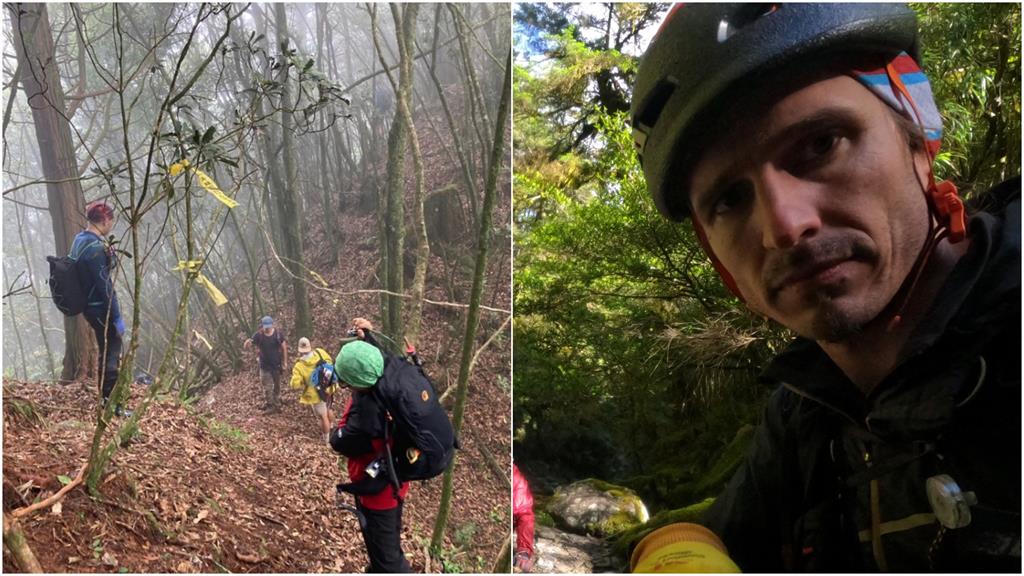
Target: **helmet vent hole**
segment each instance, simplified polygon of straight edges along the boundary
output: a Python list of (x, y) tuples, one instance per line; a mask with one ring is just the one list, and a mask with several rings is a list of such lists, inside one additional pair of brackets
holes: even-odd
[(654, 87), (643, 106), (634, 119), (634, 127), (638, 128), (642, 126), (644, 127), (651, 128), (656, 124), (664, 108), (675, 89), (675, 84), (666, 79), (660, 79)]
[(773, 3), (752, 3), (744, 5), (734, 14), (727, 18), (723, 18), (719, 23), (716, 39), (720, 43), (724, 43), (737, 32), (751, 23), (762, 17), (770, 14), (779, 9), (779, 4)]

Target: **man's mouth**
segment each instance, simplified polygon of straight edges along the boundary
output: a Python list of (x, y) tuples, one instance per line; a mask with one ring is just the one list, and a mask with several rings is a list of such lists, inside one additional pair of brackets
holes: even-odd
[(851, 260), (848, 256), (808, 262), (792, 269), (784, 276), (771, 286), (770, 291), (778, 293), (792, 286), (807, 282), (826, 284), (838, 280), (840, 272), (839, 268), (842, 264)]

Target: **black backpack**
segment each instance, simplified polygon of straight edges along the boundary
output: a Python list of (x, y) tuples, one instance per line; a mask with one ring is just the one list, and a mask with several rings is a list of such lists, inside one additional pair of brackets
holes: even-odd
[[(70, 255), (61, 257), (51, 256), (46, 257), (50, 267), (50, 275), (47, 282), (49, 286), (53, 301), (59, 310), (66, 316), (74, 316), (83, 312), (86, 306), (87, 296), (83, 290), (78, 263), (81, 252), (77, 258)], [(88, 249), (98, 241), (94, 241), (83, 248), (82, 252)]]
[(404, 481), (431, 479), (441, 474), (451, 462), (458, 444), (448, 414), (440, 404), (433, 386), (420, 367), (394, 357), (385, 366), (384, 375), (372, 389), (375, 400), (385, 409), (392, 421), (385, 423), (385, 439), (394, 438), (394, 443), (389, 460), (393, 463), (392, 482), (396, 484)]
[[(356, 495), (370, 495), (378, 493), (390, 483), (397, 499), (401, 483), (406, 481), (431, 479), (441, 474), (451, 462), (459, 443), (447, 414), (439, 401), (432, 384), (420, 367), (392, 356), (386, 363), (383, 376), (371, 390), (373, 399), (382, 409), (385, 449), (367, 468), (367, 476), (359, 482), (338, 485), (338, 490)], [(395, 442), (393, 447), (389, 445), (390, 438)]]

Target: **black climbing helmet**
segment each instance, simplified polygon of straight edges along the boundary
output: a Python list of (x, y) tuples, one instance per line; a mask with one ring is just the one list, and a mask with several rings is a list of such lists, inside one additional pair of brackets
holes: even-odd
[(702, 3), (675, 6), (664, 22), (641, 60), (633, 93), (631, 116), (634, 141), (647, 182), (659, 211), (672, 220), (681, 221), (689, 214), (689, 203), (680, 183), (686, 176), (679, 173), (678, 161), (689, 154), (687, 146), (699, 141), (698, 134), (688, 133), (697, 120), (704, 120), (710, 106), (725, 92), (736, 88), (740, 81), (804, 60), (826, 58), (832, 53), (859, 53), (896, 54), (904, 50), (918, 62), (917, 24), (914, 12), (903, 4), (736, 4)]

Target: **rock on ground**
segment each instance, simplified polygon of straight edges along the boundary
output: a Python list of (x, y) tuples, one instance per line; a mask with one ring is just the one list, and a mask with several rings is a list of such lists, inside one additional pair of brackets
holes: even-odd
[(532, 572), (537, 573), (599, 573), (622, 572), (626, 568), (623, 562), (614, 556), (610, 546), (605, 540), (590, 536), (581, 536), (545, 526), (538, 526), (535, 535), (535, 562)]
[(593, 479), (586, 479), (558, 488), (547, 504), (547, 510), (560, 526), (575, 533), (602, 536), (613, 535), (647, 521), (649, 517), (646, 507), (638, 496), (630, 489)]

